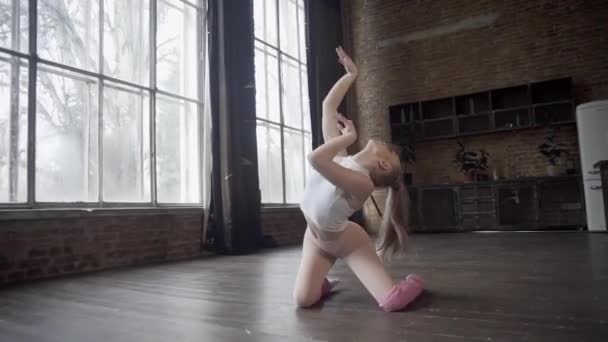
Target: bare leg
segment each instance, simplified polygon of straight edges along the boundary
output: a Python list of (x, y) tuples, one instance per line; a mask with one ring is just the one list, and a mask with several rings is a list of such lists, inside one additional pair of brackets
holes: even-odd
[(422, 293), (422, 279), (414, 275), (410, 275), (404, 280), (396, 284), (386, 270), (375, 250), (373, 243), (367, 234), (361, 227), (354, 223), (350, 223), (346, 230), (340, 238), (342, 249), (340, 255), (357, 276), (363, 284), (376, 300), (381, 308), (386, 311), (400, 311), (406, 307)]
[(313, 305), (321, 299), (322, 292), (322, 288), (326, 275), (335, 262), (336, 258), (323, 251), (315, 244), (313, 236), (309, 228), (307, 229), (304, 237), (302, 258), (296, 279), (293, 295), (297, 305), (301, 307), (307, 307)]
[(382, 262), (376, 253), (373, 242), (366, 232), (358, 225), (351, 222), (340, 238), (340, 242), (341, 248), (340, 255), (366, 288), (379, 303), (383, 298), (393, 287), (395, 283), (391, 276), (387, 272)]

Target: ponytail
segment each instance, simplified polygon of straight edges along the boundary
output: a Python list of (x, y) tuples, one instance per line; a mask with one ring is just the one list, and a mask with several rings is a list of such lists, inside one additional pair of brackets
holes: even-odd
[(397, 181), (389, 187), (386, 202), (379, 233), (381, 243), (379, 249), (379, 253), (382, 259), (388, 260), (393, 256), (403, 251), (406, 247), (407, 233), (409, 226), (409, 208), (410, 202), (408, 190), (399, 177)]

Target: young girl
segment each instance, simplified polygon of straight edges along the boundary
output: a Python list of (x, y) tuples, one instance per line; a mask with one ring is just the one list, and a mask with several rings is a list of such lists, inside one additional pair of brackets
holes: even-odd
[(332, 88), (323, 102), (323, 113), (322, 124), (325, 143), (309, 154), (308, 159), (314, 169), (308, 181), (301, 207), (308, 224), (303, 243), (303, 254), (294, 289), (294, 297), (298, 306), (307, 307), (316, 303), (329, 293), (332, 286), (325, 276), (338, 257), (342, 258), (385, 311), (398, 311), (403, 309), (422, 292), (422, 279), (412, 274), (397, 284), (386, 271), (370, 237), (359, 225), (348, 220), (353, 213), (361, 208), (375, 188), (388, 188), (389, 192), (380, 231), (381, 239), (380, 256), (386, 257), (402, 250), (405, 244), (408, 206), (407, 191), (401, 180), (402, 172), (399, 156), (389, 145), (376, 140), (370, 140), (362, 151), (352, 156), (347, 155), (346, 149), (356, 141), (357, 134), (353, 123), (337, 112), (338, 106), (357, 76), (357, 67), (340, 46), (336, 50), (341, 64), (345, 67), (346, 73)]

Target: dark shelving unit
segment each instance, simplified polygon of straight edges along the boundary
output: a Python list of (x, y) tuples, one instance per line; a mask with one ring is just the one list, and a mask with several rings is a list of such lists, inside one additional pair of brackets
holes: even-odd
[(444, 98), (394, 105), (389, 107), (389, 119), (394, 143), (401, 144), (414, 137), (415, 141), (425, 141), (522, 129), (550, 125), (575, 124), (572, 78), (561, 78), (543, 81)]

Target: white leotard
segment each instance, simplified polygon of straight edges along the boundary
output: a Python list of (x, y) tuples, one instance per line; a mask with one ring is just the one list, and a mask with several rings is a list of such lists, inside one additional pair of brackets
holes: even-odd
[[(331, 183), (315, 170), (313, 169), (308, 179), (300, 207), (306, 218), (309, 223), (314, 225), (318, 229), (326, 231), (335, 232), (343, 230), (348, 222), (348, 218), (355, 212), (348, 203), (345, 192)], [(350, 156), (346, 157), (337, 157), (333, 160), (342, 166), (368, 175), (368, 171), (360, 165)]]

